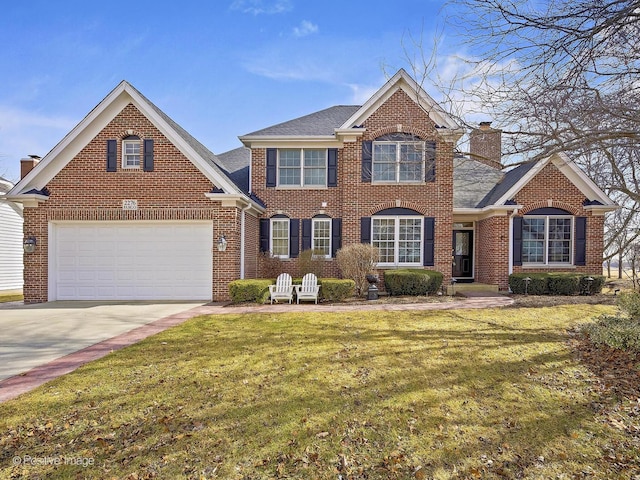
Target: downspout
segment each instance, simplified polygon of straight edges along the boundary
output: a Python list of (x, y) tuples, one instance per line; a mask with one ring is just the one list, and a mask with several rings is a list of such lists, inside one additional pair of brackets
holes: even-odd
[(246, 206), (241, 209), (241, 225), (240, 246), (240, 279), (245, 279), (245, 213), (252, 205), (252, 203), (248, 203)]
[(509, 249), (508, 247), (509, 254), (508, 269), (508, 273), (510, 276), (513, 272), (513, 220), (514, 216), (516, 216), (518, 212), (518, 208), (515, 208), (513, 212), (509, 217)]

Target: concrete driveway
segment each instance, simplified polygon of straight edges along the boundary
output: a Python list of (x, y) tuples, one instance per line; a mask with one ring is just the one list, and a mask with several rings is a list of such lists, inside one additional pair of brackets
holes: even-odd
[(202, 305), (203, 302), (158, 303), (146, 302), (89, 302), (83, 301), (65, 302), (61, 301), (30, 305), (0, 305), (0, 380), (15, 376), (56, 359), (163, 318), (183, 312)]

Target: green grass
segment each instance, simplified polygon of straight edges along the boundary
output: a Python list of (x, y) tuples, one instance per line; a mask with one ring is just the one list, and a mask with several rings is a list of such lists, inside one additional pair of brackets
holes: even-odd
[[(244, 314), (201, 317), (91, 363), (20, 398), (0, 405), (0, 477), (119, 478), (226, 478), (235, 479), (291, 478), (304, 479), (368, 478), (577, 478), (628, 478), (640, 455), (638, 448), (615, 452), (621, 459), (616, 467), (606, 458), (617, 444), (625, 444), (625, 433), (599, 418), (590, 405), (599, 398), (589, 372), (575, 360), (567, 345), (567, 329), (598, 315), (614, 313), (613, 306), (574, 305), (549, 308), (469, 310), (420, 312), (357, 312), (334, 314)], [(91, 466), (10, 465), (15, 456), (93, 459)]]

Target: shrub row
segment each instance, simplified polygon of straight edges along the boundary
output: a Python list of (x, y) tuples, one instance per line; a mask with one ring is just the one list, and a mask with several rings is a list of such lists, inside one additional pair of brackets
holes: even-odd
[(443, 279), (442, 273), (433, 270), (413, 269), (402, 269), (398, 270), (386, 270), (384, 276), (385, 288), (389, 295), (422, 295), (435, 294), (440, 289)]
[[(242, 280), (236, 280), (229, 283), (229, 293), (233, 303), (253, 302), (260, 303), (266, 303), (269, 298), (269, 286), (275, 284), (275, 279), (246, 279)], [(326, 278), (317, 280), (321, 290), (318, 298), (330, 301), (341, 301), (353, 295), (355, 286), (354, 280), (344, 279)], [(300, 285), (302, 282), (302, 278), (295, 278), (292, 283)]]
[[(605, 277), (601, 275), (592, 275), (572, 273), (517, 273), (509, 275), (509, 285), (512, 292), (516, 294), (524, 294), (525, 292), (532, 295), (565, 295), (590, 294), (601, 293), (605, 281)], [(531, 278), (528, 287), (526, 286), (525, 278)], [(589, 277), (593, 279), (590, 283), (587, 279)]]

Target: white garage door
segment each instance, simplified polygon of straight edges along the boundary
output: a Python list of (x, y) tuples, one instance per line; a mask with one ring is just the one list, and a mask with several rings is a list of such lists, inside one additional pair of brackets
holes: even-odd
[(210, 300), (212, 285), (212, 223), (148, 222), (77, 222), (52, 224), (50, 229), (49, 270), (49, 300)]

